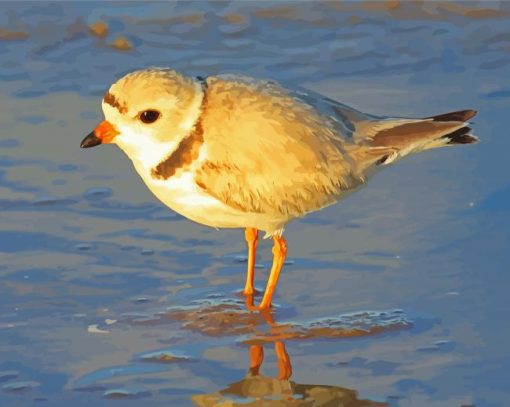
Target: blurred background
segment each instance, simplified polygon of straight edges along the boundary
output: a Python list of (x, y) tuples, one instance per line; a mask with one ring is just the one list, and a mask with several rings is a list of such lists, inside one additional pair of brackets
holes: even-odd
[[(506, 124), (510, 106), (510, 2), (357, 1), (325, 2), (24, 2), (0, 3), (0, 405), (11, 406), (44, 405), (61, 406), (110, 405), (112, 397), (127, 405), (261, 405), (263, 399), (268, 405), (425, 406), (510, 406), (508, 372), (510, 368), (508, 303), (510, 218), (509, 139)], [(100, 99), (111, 83), (129, 71), (149, 66), (168, 66), (193, 76), (234, 72), (306, 87), (371, 114), (424, 117), (466, 108), (479, 110), (473, 126), (481, 141), (478, 145), (431, 151), (396, 164), (374, 178), (366, 188), (337, 204), (288, 226), (289, 256), (278, 287), (272, 321), (244, 313), (238, 290), (244, 285), (245, 240), (241, 230), (214, 230), (192, 223), (162, 206), (145, 187), (121, 152), (112, 145), (84, 151), (78, 145), (102, 118)], [(263, 288), (271, 258), (270, 241), (260, 243), (256, 285)], [(264, 365), (254, 371), (262, 346), (266, 353)], [(289, 362), (294, 373), (287, 381)]]

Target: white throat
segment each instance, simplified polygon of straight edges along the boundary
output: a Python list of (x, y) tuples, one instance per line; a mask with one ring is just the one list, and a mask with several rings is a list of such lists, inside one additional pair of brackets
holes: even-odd
[(119, 135), (115, 137), (114, 141), (126, 154), (133, 162), (138, 172), (143, 171), (149, 171), (174, 152), (177, 148), (181, 140), (189, 135), (200, 116), (204, 94), (201, 82), (195, 81), (195, 96), (188, 110), (187, 114), (178, 127), (178, 131), (172, 135), (172, 139), (167, 141), (160, 141), (150, 137), (146, 137), (138, 131), (129, 126), (119, 126)]

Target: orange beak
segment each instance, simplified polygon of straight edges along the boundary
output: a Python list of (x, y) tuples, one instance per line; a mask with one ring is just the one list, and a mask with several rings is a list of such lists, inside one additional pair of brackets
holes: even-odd
[(94, 130), (83, 139), (80, 145), (81, 148), (88, 148), (96, 146), (104, 143), (106, 144), (111, 142), (119, 133), (111, 123), (105, 120), (100, 123)]

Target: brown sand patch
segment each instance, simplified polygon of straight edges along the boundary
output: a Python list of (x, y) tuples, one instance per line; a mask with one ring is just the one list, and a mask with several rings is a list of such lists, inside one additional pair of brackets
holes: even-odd
[(98, 21), (89, 25), (89, 29), (92, 34), (98, 37), (102, 38), (106, 37), (109, 28), (107, 23), (102, 21)]
[(224, 18), (225, 21), (230, 24), (244, 24), (247, 20), (246, 16), (245, 16), (241, 14), (232, 13), (225, 15)]
[(193, 14), (187, 14), (179, 16), (175, 16), (163, 18), (145, 18), (134, 16), (123, 16), (122, 18), (125, 22), (135, 24), (156, 24), (164, 26), (170, 26), (176, 24), (188, 24), (197, 27), (203, 25), (206, 20), (204, 15), (199, 13)]
[(317, 338), (344, 338), (373, 335), (389, 331), (408, 327), (412, 324), (401, 310), (375, 311), (364, 311), (342, 314), (331, 317), (302, 322), (274, 323), (272, 315), (265, 314), (257, 311), (253, 312), (245, 309), (244, 304), (235, 302), (217, 303), (209, 301), (204, 301), (190, 307), (177, 307), (160, 314), (160, 319), (168, 319), (182, 321), (183, 328), (196, 331), (209, 336), (220, 336), (239, 335), (243, 336), (242, 342), (248, 344), (258, 344), (278, 341)]
[(277, 18), (295, 19), (298, 14), (295, 6), (291, 5), (284, 6), (280, 6), (264, 8), (257, 9), (252, 12), (256, 17), (268, 19)]
[(179, 353), (175, 353), (170, 350), (166, 349), (167, 350), (161, 350), (149, 352), (146, 352), (137, 356), (136, 360), (151, 362), (169, 363), (180, 362), (190, 360), (190, 357)]
[(436, 5), (438, 10), (447, 12), (468, 17), (474, 19), (487, 19), (494, 18), (503, 17), (509, 14), (503, 10), (495, 8), (482, 8), (471, 6), (465, 3), (440, 2)]
[(185, 307), (177, 307), (161, 314), (162, 318), (183, 321), (183, 328), (197, 331), (209, 336), (218, 336), (241, 335), (255, 333), (257, 327), (266, 323), (264, 316), (257, 312), (249, 312), (244, 308), (244, 304), (235, 302), (216, 303), (208, 301), (203, 301), (195, 306)]
[(367, 400), (358, 399), (358, 395), (355, 390), (334, 386), (306, 384), (299, 384), (292, 381), (282, 380), (260, 375), (254, 376), (249, 375), (242, 380), (233, 383), (225, 389), (215, 393), (193, 396), (192, 400), (199, 407), (220, 406), (242, 406), (246, 407), (269, 406), (289, 406), (293, 407), (324, 406), (365, 407), (384, 407), (388, 404)]
[(21, 31), (11, 31), (6, 29), (0, 28), (0, 40), (11, 40), (9, 41), (16, 40), (24, 40), (28, 38), (28, 33)]
[(201, 14), (187, 14), (189, 15), (184, 15), (180, 17), (179, 22), (184, 23), (185, 23), (196, 26), (201, 26), (205, 21), (205, 17)]
[(365, 12), (381, 14), (400, 20), (421, 20), (444, 21), (450, 19), (452, 14), (463, 16), (469, 19), (486, 19), (499, 18), (508, 16), (508, 11), (500, 7), (496, 6), (492, 8), (484, 6), (483, 2), (479, 5), (466, 2), (455, 2), (451, 1), (431, 2), (421, 0), (409, 1), (396, 0), (382, 1), (372, 1), (352, 2), (327, 2), (327, 6), (339, 11), (348, 12)]
[(117, 50), (122, 51), (128, 51), (133, 49), (133, 46), (131, 42), (124, 37), (123, 36), (119, 36), (111, 43), (111, 47)]

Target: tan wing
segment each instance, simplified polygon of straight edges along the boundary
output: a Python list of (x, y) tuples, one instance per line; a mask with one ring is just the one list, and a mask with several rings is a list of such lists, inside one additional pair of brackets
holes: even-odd
[(207, 104), (201, 120), (204, 130), (204, 141), (207, 146), (209, 158), (198, 171), (196, 181), (206, 191), (228, 205), (247, 212), (278, 214), (291, 218), (321, 208), (334, 202), (345, 192), (359, 186), (374, 168), (391, 162), (410, 153), (449, 144), (475, 143), (476, 138), (470, 135), (465, 122), (477, 113), (471, 109), (422, 119), (388, 118), (365, 114), (347, 106), (308, 91), (286, 91), (274, 83), (236, 76), (208, 78)]
[(313, 107), (294, 98), (276, 84), (243, 77), (224, 77), (208, 77), (207, 102), (201, 118), (208, 158), (198, 171), (195, 178), (198, 185), (223, 202), (242, 211), (280, 215), (291, 218), (333, 203), (343, 191), (350, 189), (363, 181), (354, 163), (345, 150), (345, 142), (338, 133), (333, 122), (320, 115)]

